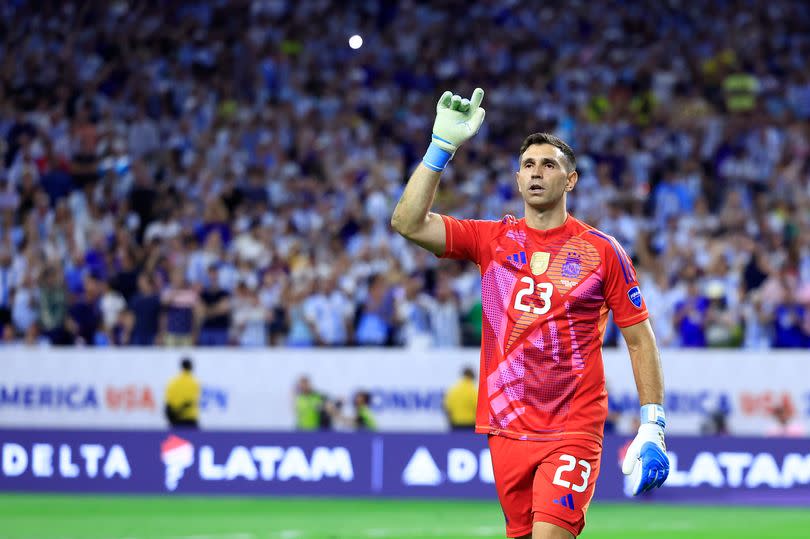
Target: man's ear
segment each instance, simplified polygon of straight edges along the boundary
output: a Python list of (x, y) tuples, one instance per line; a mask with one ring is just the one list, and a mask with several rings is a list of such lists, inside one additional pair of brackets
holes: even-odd
[(568, 174), (565, 190), (567, 192), (571, 192), (578, 181), (578, 174), (576, 170), (575, 170)]
[(515, 179), (517, 186), (518, 192), (521, 193), (522, 193), (520, 186), (519, 177), (519, 172), (517, 171), (515, 171)]

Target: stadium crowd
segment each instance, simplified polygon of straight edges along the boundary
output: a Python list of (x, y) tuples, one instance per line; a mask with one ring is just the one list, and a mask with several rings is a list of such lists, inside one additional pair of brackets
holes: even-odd
[[(478, 345), (481, 313), (478, 269), (470, 264), (442, 261), (406, 244), (389, 226), (390, 214), (409, 174), (427, 148), (436, 99), (445, 88), (467, 94), (477, 85), (486, 89), (487, 118), (481, 132), (457, 154), (443, 177), (434, 210), (460, 217), (492, 219), (523, 212), (514, 181), (519, 144), (528, 133), (547, 130), (570, 142), (578, 154), (580, 180), (569, 202), (574, 215), (616, 237), (635, 260), (660, 346), (810, 347), (810, 4), (785, 0), (695, 3), (676, 0), (615, 1), (598, 10), (584, 0), (557, 5), (501, 0), (476, 2), (356, 1), (41, 2), (18, 0), (0, 5), (0, 324), (3, 342), (102, 345)], [(351, 34), (363, 35), (365, 46), (353, 51), (346, 43)]]

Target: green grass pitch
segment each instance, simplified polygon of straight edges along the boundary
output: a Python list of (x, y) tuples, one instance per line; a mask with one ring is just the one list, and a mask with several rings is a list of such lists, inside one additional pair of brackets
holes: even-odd
[[(298, 498), (232, 498), (2, 494), (0, 498), (0, 539), (325, 539), (504, 538), (501, 511), (495, 502)], [(594, 503), (588, 514), (588, 525), (581, 537), (589, 539), (628, 538), (712, 538), (809, 537), (810, 511), (800, 508), (752, 508), (705, 506), (666, 506), (647, 503), (604, 504)]]

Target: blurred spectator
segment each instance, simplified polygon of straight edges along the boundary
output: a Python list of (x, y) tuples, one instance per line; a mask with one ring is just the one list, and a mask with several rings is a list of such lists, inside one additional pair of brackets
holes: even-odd
[(203, 312), (198, 344), (202, 346), (227, 346), (232, 306), (230, 293), (220, 288), (217, 267), (212, 265), (208, 267), (206, 285), (200, 295)]
[(370, 408), (371, 400), (371, 396), (369, 392), (361, 390), (356, 392), (353, 399), (354, 411), (355, 411), (353, 425), (355, 429), (360, 430), (372, 431), (377, 430), (376, 420)]
[(201, 392), (201, 387), (199, 382), (193, 374), (193, 365), (190, 358), (182, 358), (180, 373), (169, 381), (166, 391), (164, 413), (169, 423), (172, 428), (199, 428), (199, 411)]
[(311, 332), (315, 337), (316, 344), (332, 346), (348, 344), (351, 333), (351, 326), (354, 314), (354, 308), (352, 302), (338, 286), (337, 279), (331, 276), (319, 280), (315, 292), (304, 300), (304, 315)]
[(233, 308), (232, 320), (233, 330), (237, 344), (244, 347), (261, 347), (267, 345), (267, 323), (269, 314), (261, 304), (255, 291), (251, 289), (241, 280), (237, 286), (232, 302)]
[(320, 394), (313, 389), (310, 379), (306, 376), (301, 376), (297, 382), (294, 393), (294, 406), (296, 421), (296, 426), (297, 430), (310, 431), (318, 430), (330, 426), (324, 421), (328, 414), (325, 409), (326, 399)]
[(686, 284), (685, 299), (677, 303), (674, 311), (674, 321), (678, 332), (679, 342), (682, 347), (707, 347), (706, 333), (707, 317), (710, 300), (699, 291), (697, 278), (691, 278)]
[(68, 309), (68, 318), (66, 326), (72, 335), (72, 341), (77, 344), (81, 344), (90, 346), (98, 344), (106, 344), (106, 342), (97, 340), (102, 323), (101, 313), (99, 309), (99, 302), (101, 294), (101, 281), (89, 275), (85, 278), (82, 292), (72, 297)]
[(397, 319), (400, 329), (400, 341), (408, 348), (426, 348), (432, 344), (433, 340), (431, 329), (430, 312), (431, 299), (428, 294), (424, 292), (425, 285), (422, 276), (419, 272), (415, 272), (407, 278), (397, 298)]
[(124, 320), (124, 314), (126, 307), (126, 301), (119, 291), (114, 288), (114, 280), (110, 279), (109, 281), (100, 281), (100, 296), (98, 302), (98, 308), (100, 312), (104, 339), (107, 343), (119, 345), (127, 343), (123, 341), (122, 335)]
[(385, 345), (391, 342), (394, 318), (394, 300), (393, 291), (386, 281), (386, 277), (381, 274), (376, 274), (370, 277), (365, 302), (360, 305), (355, 340), (359, 345)]
[(149, 346), (155, 344), (160, 325), (161, 309), (160, 297), (155, 288), (153, 278), (147, 274), (142, 274), (137, 278), (138, 292), (134, 295), (129, 303), (129, 344), (137, 346)]
[(187, 282), (183, 269), (179, 266), (173, 268), (170, 273), (170, 284), (161, 294), (161, 303), (165, 311), (162, 327), (164, 335), (164, 344), (168, 346), (183, 347), (191, 346), (195, 340), (195, 326), (201, 304), (197, 290)]
[(12, 268), (11, 261), (11, 255), (9, 251), (0, 246), (0, 332), (2, 332), (6, 326), (12, 324), (12, 318), (13, 292), (17, 279)]
[(39, 303), (39, 318), (43, 333), (48, 337), (53, 344), (59, 345), (72, 344), (73, 340), (65, 326), (68, 308), (66, 291), (60, 271), (53, 267), (49, 267), (44, 269), (40, 279), (40, 286), (38, 291)]
[(451, 430), (460, 430), (469, 431), (473, 430), (475, 426), (477, 405), (477, 385), (475, 381), (475, 371), (470, 367), (465, 367), (462, 371), (460, 379), (447, 390), (444, 399), (444, 408)]
[(454, 294), (449, 281), (446, 277), (440, 276), (436, 284), (436, 298), (428, 304), (434, 347), (458, 347), (461, 343), (461, 336), (460, 317), (458, 301)]

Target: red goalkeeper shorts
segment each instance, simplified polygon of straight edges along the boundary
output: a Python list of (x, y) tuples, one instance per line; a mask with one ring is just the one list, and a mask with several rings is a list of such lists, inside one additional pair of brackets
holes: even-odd
[(489, 441), (496, 488), (506, 521), (506, 536), (517, 537), (532, 533), (533, 522), (547, 522), (566, 529), (576, 536), (580, 534), (585, 524), (585, 514), (592, 498), (599, 469), (602, 447), (599, 442), (585, 439), (567, 439), (553, 442), (517, 440), (500, 436), (489, 435)]

